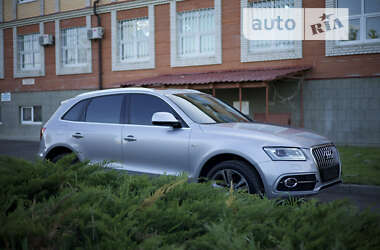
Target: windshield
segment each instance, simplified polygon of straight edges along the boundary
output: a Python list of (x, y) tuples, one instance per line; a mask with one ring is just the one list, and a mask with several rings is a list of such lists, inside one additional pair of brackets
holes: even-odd
[(194, 122), (203, 124), (218, 123), (250, 122), (251, 120), (240, 112), (219, 100), (210, 95), (206, 94), (194, 93), (187, 93), (183, 94), (179, 94), (169, 95), (167, 96), (185, 113), (191, 118)]

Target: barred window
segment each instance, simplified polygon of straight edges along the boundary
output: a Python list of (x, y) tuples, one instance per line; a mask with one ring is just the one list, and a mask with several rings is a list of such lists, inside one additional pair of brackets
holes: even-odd
[(87, 27), (77, 27), (73, 28), (69, 28), (61, 30), (61, 39), (62, 61), (63, 66), (80, 66), (88, 64), (88, 56), (90, 45), (90, 43), (87, 37)]
[(17, 38), (18, 44), (17, 48), (18, 50), (18, 66), (21, 71), (39, 70), (41, 68), (41, 64), (40, 59), (41, 58), (40, 51), (41, 46), (39, 44), (39, 33), (34, 33), (36, 34), (18, 35), (18, 40)]
[(150, 57), (149, 53), (150, 49), (149, 38), (150, 37), (149, 30), (149, 22), (147, 17), (145, 18), (141, 18), (129, 20), (123, 20), (118, 22), (118, 30), (119, 52), (119, 60), (122, 62), (130, 62), (147, 61)]
[(208, 9), (204, 9), (192, 11), (182, 12), (177, 14), (177, 52), (179, 57), (188, 57), (207, 56), (211, 56), (215, 54), (215, 42), (216, 34), (215, 15), (213, 7)]
[[(295, 45), (295, 41), (289, 40), (250, 40), (248, 46), (248, 50), (250, 53), (259, 51), (260, 52), (266, 51), (281, 50), (286, 50), (293, 49)], [(254, 8), (295, 8), (295, 0), (265, 0), (263, 1), (249, 2), (249, 7)]]

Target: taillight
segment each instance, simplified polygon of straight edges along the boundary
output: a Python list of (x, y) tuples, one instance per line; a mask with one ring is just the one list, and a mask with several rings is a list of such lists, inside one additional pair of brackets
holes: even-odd
[(43, 126), (40, 131), (40, 140), (41, 140), (46, 130), (45, 126), (44, 128)]

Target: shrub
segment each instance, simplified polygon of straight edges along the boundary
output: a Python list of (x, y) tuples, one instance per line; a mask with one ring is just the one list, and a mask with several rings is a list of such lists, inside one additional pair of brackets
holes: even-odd
[(346, 202), (336, 202), (319, 204), (315, 201), (305, 202), (288, 202), (282, 203), (245, 194), (230, 192), (213, 188), (208, 184), (187, 183), (186, 176), (176, 177), (163, 176), (156, 178), (145, 176), (131, 176), (121, 172), (81, 163), (71, 165), (72, 158), (67, 157), (54, 164), (50, 162), (42, 162), (32, 163), (7, 157), (0, 157), (0, 210), (0, 249), (71, 249), (76, 248), (99, 249), (263, 249), (368, 249), (380, 247), (380, 216), (366, 211), (361, 213)]

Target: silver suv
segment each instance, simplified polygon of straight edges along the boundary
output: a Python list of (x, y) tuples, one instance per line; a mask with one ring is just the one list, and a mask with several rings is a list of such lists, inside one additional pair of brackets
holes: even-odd
[(248, 117), (214, 97), (194, 90), (156, 90), (140, 88), (127, 88), (96, 91), (79, 95), (74, 98), (64, 101), (58, 109), (41, 130), (40, 157), (55, 162), (68, 153), (74, 153), (80, 161), (88, 160), (92, 163), (105, 163), (110, 167), (140, 173), (177, 175), (186, 172), (191, 180), (198, 181), (207, 179), (216, 187), (231, 187), (252, 193), (264, 194), (268, 197), (297, 196), (315, 194), (320, 190), (337, 183), (341, 182), (341, 165), (337, 149), (328, 139), (308, 131), (254, 122)]

